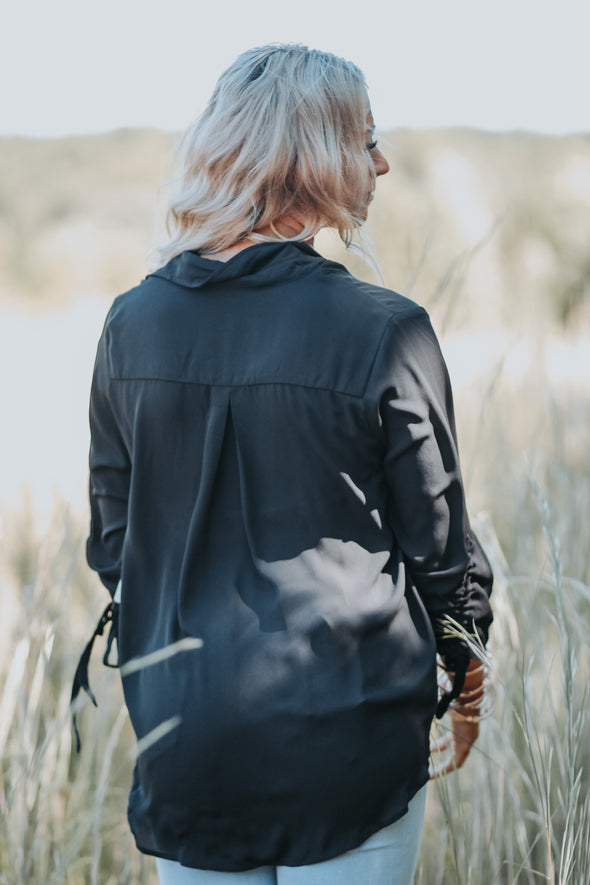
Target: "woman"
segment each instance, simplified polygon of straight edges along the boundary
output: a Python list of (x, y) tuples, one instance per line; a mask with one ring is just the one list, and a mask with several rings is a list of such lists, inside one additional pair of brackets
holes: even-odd
[[(377, 144), (363, 75), (350, 62), (300, 46), (270, 46), (246, 52), (223, 74), (203, 115), (185, 135), (178, 189), (168, 215), (170, 237), (157, 270), (113, 303), (99, 344), (91, 397), (91, 526), (87, 559), (112, 594), (122, 584), (118, 637), (121, 665), (190, 636), (203, 643), (123, 677), (125, 697), (137, 737), (149, 744), (138, 757), (129, 804), (129, 821), (140, 850), (156, 856), (161, 883), (410, 883), (416, 865), (428, 777), (429, 729), (437, 705), (436, 650), (456, 674), (456, 695), (470, 656), (462, 641), (436, 638), (445, 615), (487, 640), (491, 570), (468, 524), (460, 476), (448, 377), (428, 316), (418, 305), (388, 290), (361, 282), (313, 250), (313, 236), (322, 227), (335, 227), (346, 243), (365, 220), (376, 181), (389, 167)], [(480, 662), (474, 661), (466, 710), (477, 713)], [(477, 731), (468, 716), (456, 763), (461, 764)]]

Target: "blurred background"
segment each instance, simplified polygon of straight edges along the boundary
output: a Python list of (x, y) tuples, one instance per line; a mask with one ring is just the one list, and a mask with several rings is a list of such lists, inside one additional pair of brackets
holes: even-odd
[[(4, 92), (0, 120), (0, 395), (4, 417), (0, 466), (0, 504), (13, 507), (30, 493), (36, 509), (51, 509), (56, 496), (84, 507), (87, 438), (86, 406), (89, 372), (104, 313), (111, 300), (146, 275), (146, 258), (164, 214), (172, 149), (179, 132), (202, 110), (219, 74), (245, 48), (273, 41), (303, 42), (354, 59), (365, 72), (382, 145), (391, 163), (391, 174), (380, 181), (369, 222), (386, 284), (416, 299), (430, 310), (445, 348), (457, 393), (492, 373), (515, 380), (534, 369), (540, 389), (545, 371), (556, 384), (580, 386), (587, 382), (590, 170), (590, 106), (586, 97), (590, 68), (585, 42), (590, 13), (582, 1), (542, 2), (375, 2), (366, 10), (349, 1), (319, 4), (304, 0), (288, 10), (268, 0), (218, 5), (172, 0), (166, 4), (106, 1), (100, 5), (58, 0), (51, 4), (23, 1), (9, 11), (0, 68)], [(329, 236), (318, 240), (318, 247), (348, 263), (355, 273), (371, 277), (371, 270), (347, 258)]]
[[(88, 389), (96, 345), (107, 309), (116, 295), (135, 285), (147, 273), (146, 256), (161, 228), (174, 144), (182, 128), (202, 110), (219, 74), (243, 49), (269, 42), (301, 42), (353, 59), (366, 73), (381, 145), (392, 171), (379, 181), (368, 224), (385, 284), (424, 304), (431, 314), (452, 376), (468, 504), (497, 571), (496, 624), (491, 638), (500, 700), (465, 770), (433, 787), (417, 882), (587, 882), (590, 829), (587, 684), (590, 616), (590, 401), (590, 63), (586, 45), (590, 15), (583, 0), (552, 2), (373, 2), (370, 6), (303, 0), (293, 7), (257, 0), (249, 4), (103, 2), (100, 6), (60, 0), (15, 4), (7, 16), (0, 65), (3, 98), (0, 125), (0, 625), (0, 746), (3, 780), (0, 790), (0, 881), (5, 883), (152, 882), (154, 868), (131, 850), (124, 817), (133, 743), (116, 680), (97, 665), (95, 680), (102, 688), (101, 711), (84, 711), (91, 724), (81, 757), (73, 755), (67, 713), (69, 683), (87, 634), (108, 599), (85, 565)], [(371, 282), (375, 273), (324, 231), (315, 246)]]

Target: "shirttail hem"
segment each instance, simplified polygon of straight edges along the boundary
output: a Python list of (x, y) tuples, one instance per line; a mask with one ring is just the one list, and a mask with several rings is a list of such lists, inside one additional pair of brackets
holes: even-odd
[(430, 781), (428, 771), (425, 777), (418, 779), (417, 786), (409, 791), (406, 806), (377, 824), (364, 829), (345, 847), (335, 853), (330, 852), (317, 855), (312, 859), (306, 858), (297, 863), (287, 863), (277, 860), (262, 859), (253, 866), (244, 866), (240, 864), (229, 865), (225, 864), (190, 866), (181, 862), (178, 857), (178, 853), (173, 854), (153, 849), (148, 849), (141, 845), (135, 840), (137, 850), (142, 854), (175, 862), (188, 869), (196, 869), (205, 871), (234, 873), (245, 872), (264, 867), (271, 866), (275, 867), (282, 866), (295, 868), (324, 862), (346, 854), (358, 848), (367, 840), (381, 830), (397, 822), (407, 813), (409, 803), (419, 791)]

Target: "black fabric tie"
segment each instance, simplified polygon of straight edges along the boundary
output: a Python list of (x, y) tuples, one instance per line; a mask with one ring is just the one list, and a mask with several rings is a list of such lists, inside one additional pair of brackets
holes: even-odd
[(470, 652), (463, 644), (452, 640), (448, 640), (444, 643), (446, 647), (443, 653), (445, 668), (454, 673), (454, 677), (451, 690), (444, 693), (438, 702), (435, 715), (437, 719), (441, 719), (446, 712), (451, 702), (459, 696), (463, 688), (467, 670), (470, 660)]
[(119, 662), (112, 664), (109, 660), (114, 640), (118, 637), (119, 603), (111, 602), (105, 609), (90, 640), (87, 644), (79, 660), (74, 677), (70, 704), (72, 712), (72, 720), (76, 741), (76, 751), (80, 753), (81, 742), (76, 720), (76, 713), (73, 706), (82, 688), (86, 692), (94, 705), (98, 707), (96, 699), (89, 685), (88, 666), (96, 637), (103, 635), (106, 625), (111, 622), (110, 630), (107, 641), (107, 647), (102, 661), (106, 666), (116, 668)]

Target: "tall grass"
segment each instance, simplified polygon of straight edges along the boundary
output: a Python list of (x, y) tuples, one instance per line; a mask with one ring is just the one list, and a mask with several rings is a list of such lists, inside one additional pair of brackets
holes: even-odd
[(136, 853), (124, 819), (132, 766), (133, 739), (117, 679), (95, 667), (90, 676), (100, 703), (99, 711), (83, 712), (83, 749), (78, 757), (72, 738), (69, 705), (72, 678), (82, 644), (93, 627), (105, 593), (83, 566), (82, 526), (66, 510), (57, 511), (50, 526), (39, 533), (29, 513), (24, 518), (3, 518), (5, 529), (1, 538), (3, 600), (8, 613), (7, 596), (12, 596), (12, 624), (4, 636), (0, 656), (3, 679), (0, 697), (0, 754), (3, 778), (0, 788), (0, 882), (4, 885), (106, 885), (113, 882), (134, 885), (156, 882), (152, 860)]
[(584, 391), (555, 387), (539, 365), (518, 385), (509, 386), (498, 380), (480, 399), (474, 421), (474, 390), (468, 390), (458, 406), (469, 486), (469, 499), (486, 505), (487, 513), (474, 522), (495, 569), (494, 620), (490, 644), (494, 659), (498, 702), (493, 718), (482, 723), (479, 738), (463, 770), (432, 785), (417, 882), (421, 885), (440, 883), (556, 883), (574, 885), (590, 884), (590, 716), (588, 689), (590, 670), (590, 579), (587, 533), (590, 505), (587, 491), (590, 453), (584, 444), (590, 424), (590, 412)]
[(487, 525), (478, 526), (491, 555), (496, 577), (494, 597), (495, 619), (492, 642), (499, 699), (494, 716), (481, 724), (480, 736), (463, 771), (434, 783), (416, 883), (423, 885), (454, 882), (475, 885), (495, 883), (555, 883), (577, 885), (590, 882), (590, 728), (587, 685), (590, 672), (588, 641), (590, 587), (565, 576), (557, 539), (553, 533), (550, 512), (540, 490), (531, 483), (531, 493), (540, 506), (548, 547), (548, 567), (534, 578), (512, 575)]
[[(491, 885), (497, 883), (580, 885), (590, 882), (590, 733), (588, 687), (590, 672), (590, 594), (587, 550), (579, 552), (580, 523), (589, 524), (590, 505), (579, 489), (588, 480), (588, 456), (568, 438), (568, 427), (580, 421), (580, 401), (563, 397), (543, 415), (525, 415), (535, 402), (532, 390), (520, 392), (521, 420), (512, 427), (505, 417), (509, 395), (491, 395), (485, 409), (485, 434), (465, 433), (464, 455), (476, 504), (487, 503), (488, 514), (476, 520), (476, 528), (491, 558), (496, 577), (491, 648), (495, 662), (498, 703), (493, 717), (482, 723), (480, 737), (463, 769), (430, 785), (426, 823), (415, 885)], [(39, 526), (30, 510), (4, 515), (0, 549), (2, 638), (0, 648), (0, 881), (1, 885), (148, 885), (157, 883), (153, 861), (135, 851), (125, 817), (135, 747), (117, 675), (101, 667), (98, 654), (90, 676), (100, 708), (81, 711), (82, 753), (75, 755), (68, 710), (71, 681), (79, 651), (106, 601), (106, 594), (83, 561), (84, 519), (58, 507), (49, 525)]]

